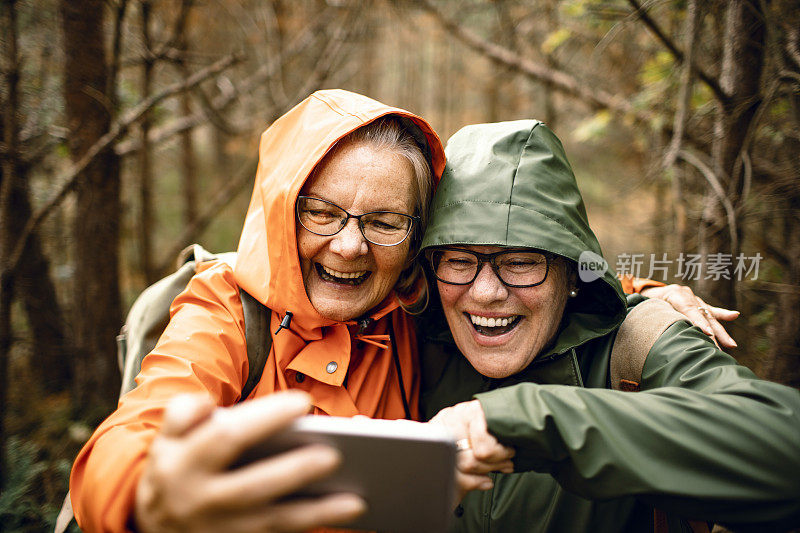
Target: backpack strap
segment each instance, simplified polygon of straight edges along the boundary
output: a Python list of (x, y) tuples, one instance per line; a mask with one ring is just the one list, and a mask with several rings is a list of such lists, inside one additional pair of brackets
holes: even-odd
[[(613, 390), (636, 392), (640, 390), (643, 368), (647, 357), (654, 344), (667, 328), (678, 321), (687, 319), (684, 315), (673, 309), (671, 305), (661, 299), (647, 299), (632, 308), (619, 328), (613, 344), (610, 359), (610, 374), (611, 386)], [(660, 508), (653, 508), (653, 533), (665, 533), (669, 531), (668, 514)], [(710, 533), (709, 524), (702, 521), (686, 520), (685, 523), (693, 533)]]
[(673, 309), (671, 305), (661, 299), (646, 299), (631, 309), (619, 328), (613, 344), (610, 359), (610, 372), (611, 388), (615, 390), (628, 391), (639, 391), (641, 382), (644, 364), (648, 354), (655, 342), (667, 328), (678, 321), (687, 319), (684, 315)]
[[(272, 343), (272, 339), (269, 328), (271, 313), (269, 309), (247, 292), (240, 288), (239, 293), (242, 305), (245, 325), (246, 348), (248, 360), (248, 376), (240, 395), (238, 402), (244, 401), (252, 392), (260, 380)], [(192, 255), (196, 261), (202, 261), (216, 259), (225, 262), (234, 269), (237, 256), (235, 252), (216, 254), (211, 254), (195, 243), (192, 247)]]
[(240, 287), (239, 291), (244, 313), (245, 333), (247, 348), (248, 366), (249, 370), (247, 379), (242, 389), (239, 402), (244, 401), (252, 392), (260, 380), (272, 345), (272, 339), (269, 328), (271, 313), (269, 309)]

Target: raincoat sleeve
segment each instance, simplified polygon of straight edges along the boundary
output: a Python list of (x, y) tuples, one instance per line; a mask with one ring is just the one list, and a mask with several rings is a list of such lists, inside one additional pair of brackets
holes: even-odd
[(117, 532), (130, 530), (136, 486), (143, 468), (149, 446), (159, 429), (164, 408), (168, 401), (177, 394), (190, 393), (209, 395), (217, 405), (231, 405), (238, 399), (247, 371), (247, 361), (242, 309), (232, 272), (227, 266), (217, 263), (208, 267), (193, 278), (185, 291), (176, 298), (171, 307), (171, 319), (156, 347), (143, 361), (136, 388), (121, 398), (117, 409), (100, 425), (80, 452), (73, 466), (70, 481), (70, 494), (77, 522), (84, 531), (106, 531)]
[(771, 527), (796, 527), (800, 522), (800, 391), (760, 379), (717, 348), (701, 332), (684, 321), (673, 324), (652, 346), (643, 371), (642, 392), (623, 392), (604, 389), (527, 383), (476, 395), (486, 415), (489, 431), (503, 443), (516, 447), (515, 469), (548, 472), (566, 489), (593, 500), (634, 495), (656, 507), (690, 518), (735, 525), (739, 528), (761, 528), (756, 523), (770, 523)]

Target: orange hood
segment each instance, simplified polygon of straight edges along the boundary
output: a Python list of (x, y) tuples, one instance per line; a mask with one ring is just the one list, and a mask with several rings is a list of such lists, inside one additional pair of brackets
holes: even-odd
[[(422, 133), (429, 152), (435, 183), (444, 169), (445, 158), (441, 142), (436, 134), (424, 120), (404, 110), (388, 106), (366, 97), (342, 90), (326, 90), (314, 93), (279, 119), (261, 135), (260, 155), (254, 189), (241, 236), (234, 276), (237, 284), (272, 310), (272, 333), (276, 330), (281, 317), (289, 310), (293, 315), (290, 332), (283, 330), (273, 337), (273, 353), (275, 357), (275, 389), (285, 388), (285, 369), (295, 370), (333, 387), (341, 387), (350, 361), (351, 343), (346, 324), (323, 318), (310, 303), (304, 287), (297, 247), (295, 228), (295, 203), (301, 189), (314, 168), (337, 141), (354, 130), (385, 115), (394, 114), (412, 121)], [(398, 307), (397, 297), (391, 295), (372, 314), (373, 319), (380, 319)], [(330, 375), (324, 370), (324, 363), (334, 361), (342, 371)], [(327, 412), (331, 411), (318, 403), (314, 403)], [(359, 411), (365, 414), (381, 414), (365, 412), (357, 405)], [(414, 350), (407, 341), (404, 348)]]

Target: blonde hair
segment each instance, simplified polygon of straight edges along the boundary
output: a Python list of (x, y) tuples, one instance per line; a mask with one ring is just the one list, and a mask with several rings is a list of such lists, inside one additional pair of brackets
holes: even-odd
[(411, 164), (413, 171), (414, 216), (419, 217), (419, 223), (414, 225), (410, 236), (409, 263), (400, 275), (394, 289), (398, 295), (403, 309), (410, 313), (417, 313), (423, 311), (428, 299), (428, 285), (425, 279), (422, 265), (416, 259), (425, 229), (429, 220), (433, 190), (433, 177), (429, 158), (425, 155), (429, 150), (423, 133), (409, 120), (396, 115), (389, 115), (380, 118), (357, 129), (340, 139), (325, 158), (332, 157), (347, 144), (367, 144), (379, 150), (389, 150), (403, 157)]

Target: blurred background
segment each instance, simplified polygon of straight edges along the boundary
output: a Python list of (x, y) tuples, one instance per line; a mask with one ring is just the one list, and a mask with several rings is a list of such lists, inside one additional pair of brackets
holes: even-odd
[[(381, 0), (369, 1), (335, 0), (1, 0), (2, 86), (0, 90), (0, 415), (0, 531), (39, 531), (51, 526), (66, 490), (70, 463), (94, 426), (114, 408), (120, 384), (115, 338), (133, 299), (147, 286), (173, 269), (178, 251), (197, 241), (212, 251), (235, 250), (255, 175), (259, 135), (270, 123), (316, 89), (338, 87), (358, 92), (425, 116), (444, 140), (465, 124), (536, 117), (548, 123), (565, 144), (585, 198), (590, 219), (612, 268), (663, 281), (688, 284), (709, 303), (742, 310), (742, 315), (730, 330), (740, 345), (732, 354), (762, 377), (800, 387), (800, 3), (796, 0)], [(702, 269), (687, 271), (685, 261), (693, 256)]]

